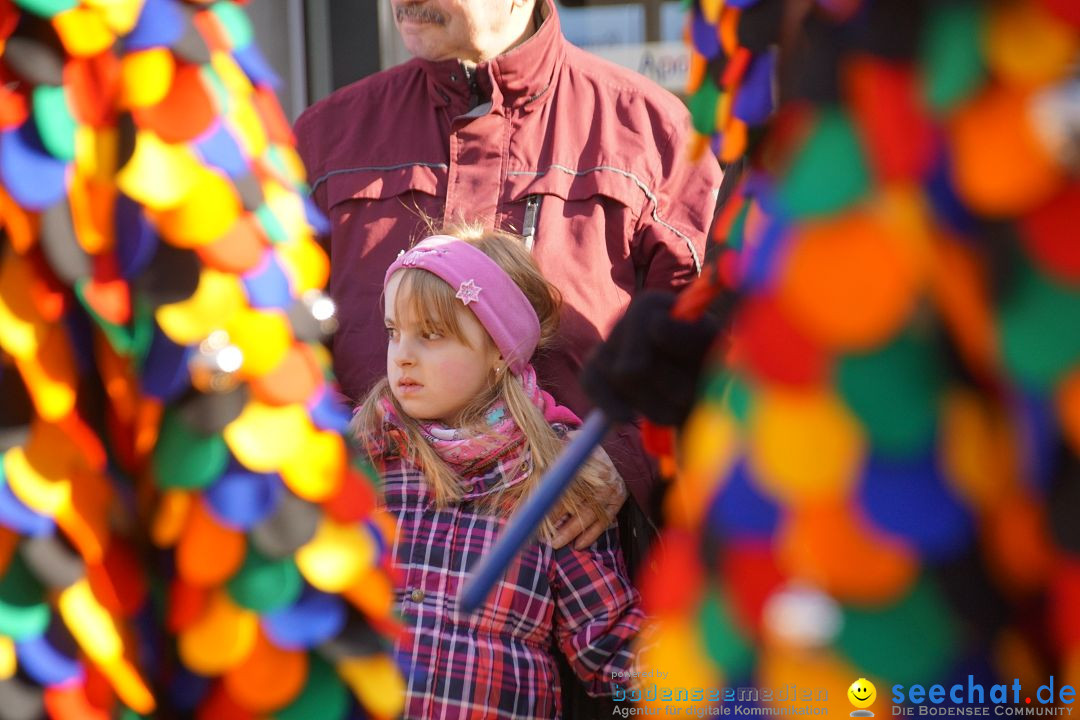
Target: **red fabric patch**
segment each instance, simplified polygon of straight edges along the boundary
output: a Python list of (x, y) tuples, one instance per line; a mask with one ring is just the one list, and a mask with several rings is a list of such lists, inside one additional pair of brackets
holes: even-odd
[(365, 476), (355, 469), (350, 468), (344, 475), (338, 491), (333, 497), (321, 504), (328, 515), (336, 522), (343, 524), (360, 522), (373, 511), (376, 501), (374, 490)]
[(139, 560), (123, 541), (115, 537), (111, 540), (101, 564), (88, 566), (88, 578), (95, 595), (107, 609), (123, 617), (130, 617), (136, 614), (143, 606), (148, 591)]
[(930, 170), (934, 159), (936, 142), (930, 117), (920, 99), (918, 80), (915, 68), (870, 57), (859, 57), (846, 64), (845, 81), (851, 107), (872, 165), (878, 178), (883, 181), (914, 180), (924, 177)]
[(1061, 650), (1080, 647), (1080, 614), (1076, 610), (1080, 605), (1080, 558), (1063, 556), (1057, 563), (1056, 572), (1052, 573), (1052, 581), (1049, 590), (1051, 630), (1049, 634), (1054, 640), (1056, 646)]
[(181, 632), (202, 617), (209, 597), (209, 591), (189, 584), (178, 578), (172, 582), (169, 592), (169, 602), (167, 622), (168, 632), (177, 633)]
[(738, 317), (734, 336), (746, 364), (760, 379), (785, 385), (801, 387), (822, 385), (827, 382), (829, 362), (824, 350), (792, 324), (780, 305), (771, 295), (748, 298)]
[(1080, 183), (1073, 183), (1047, 203), (1031, 213), (1021, 221), (1020, 226), (1024, 244), (1044, 272), (1067, 283), (1074, 284), (1080, 281), (1080, 240), (1077, 236), (1077, 229), (1080, 225)]
[[(677, 529), (669, 529), (662, 534), (661, 539), (652, 545), (639, 579), (643, 608), (647, 614), (670, 615), (685, 615), (691, 612), (703, 594), (705, 575), (699, 556), (697, 540), (691, 533)], [(656, 566), (656, 572), (648, 571), (654, 562)], [(673, 582), (671, 578), (678, 578), (678, 582)]]
[(216, 119), (217, 113), (213, 98), (200, 72), (199, 65), (182, 64), (177, 66), (172, 86), (164, 99), (152, 107), (134, 109), (133, 114), (138, 127), (151, 130), (167, 143), (179, 143), (193, 140), (207, 130)]
[(43, 696), (44, 704), (48, 717), (55, 718), (65, 718), (73, 720), (109, 720), (111, 714), (103, 709), (92, 704), (87, 696), (86, 686), (82, 683), (74, 683), (45, 688)]
[(196, 715), (197, 720), (255, 720), (255, 714), (239, 705), (231, 698), (221, 682), (216, 682), (205, 699), (200, 705)]
[(760, 632), (764, 605), (768, 599), (785, 579), (776, 564), (771, 539), (751, 540), (741, 539), (732, 542), (727, 546), (720, 561), (722, 567), (719, 574), (727, 580), (727, 585), (732, 597), (735, 620), (741, 627), (752, 628), (755, 633)]
[(63, 75), (67, 101), (73, 117), (80, 123), (96, 128), (106, 128), (115, 126), (117, 99), (120, 91), (121, 77), (121, 66), (117, 57), (111, 50), (89, 58), (70, 58), (64, 66)]
[(0, 129), (6, 130), (15, 128), (22, 125), (26, 121), (29, 111), (29, 104), (25, 95), (14, 88), (22, 87), (22, 84), (16, 84), (12, 75), (0, 67)]
[(1069, 24), (1080, 29), (1080, 4), (1074, 0), (1042, 0), (1042, 5), (1054, 15)]

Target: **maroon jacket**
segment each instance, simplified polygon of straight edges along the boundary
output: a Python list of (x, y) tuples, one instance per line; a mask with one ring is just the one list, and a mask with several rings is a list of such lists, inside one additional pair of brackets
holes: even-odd
[[(356, 400), (385, 369), (385, 337), (380, 301), (384, 271), (399, 252), (426, 234), (423, 216), (439, 222), (468, 219), (533, 236), (533, 254), (546, 277), (562, 291), (564, 305), (559, 344), (535, 360), (542, 384), (561, 402), (582, 415), (589, 407), (577, 376), (591, 348), (608, 333), (638, 288), (678, 288), (699, 273), (704, 240), (721, 174), (715, 159), (707, 153), (696, 165), (688, 161), (689, 118), (680, 101), (645, 78), (583, 52), (563, 39), (555, 9), (549, 2), (546, 19), (531, 39), (469, 73), (459, 61), (430, 62), (416, 59), (344, 87), (307, 110), (295, 124), (300, 153), (308, 169), (314, 200), (330, 218), (331, 294), (337, 303), (340, 328), (333, 342), (334, 366), (344, 392)], [(652, 470), (633, 427), (620, 429), (605, 446), (640, 505), (651, 485)]]

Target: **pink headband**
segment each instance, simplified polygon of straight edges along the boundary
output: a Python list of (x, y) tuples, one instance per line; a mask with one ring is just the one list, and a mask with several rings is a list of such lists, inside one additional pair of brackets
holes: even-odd
[(490, 335), (512, 372), (519, 374), (527, 365), (539, 341), (540, 327), (535, 311), (523, 292), (499, 266), (479, 249), (455, 237), (437, 235), (426, 238), (409, 250), (402, 253), (388, 268), (384, 280), (384, 290), (394, 272), (404, 268), (417, 268), (426, 270), (441, 278), (456, 290), (456, 295), (474, 314)]

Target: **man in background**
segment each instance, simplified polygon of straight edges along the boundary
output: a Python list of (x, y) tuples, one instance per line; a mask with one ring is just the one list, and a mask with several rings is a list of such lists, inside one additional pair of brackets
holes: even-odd
[[(709, 152), (694, 162), (688, 157), (689, 117), (679, 100), (641, 76), (585, 53), (564, 40), (552, 0), (393, 0), (394, 19), (413, 60), (344, 87), (304, 112), (295, 127), (315, 201), (330, 219), (331, 293), (338, 306), (340, 328), (333, 342), (335, 371), (347, 396), (357, 400), (383, 369), (386, 341), (380, 304), (383, 272), (398, 253), (428, 233), (428, 222), (474, 221), (523, 234), (544, 274), (561, 290), (564, 302), (559, 344), (535, 362), (542, 386), (581, 416), (590, 407), (577, 379), (585, 358), (622, 314), (633, 295), (644, 289), (677, 289), (700, 273), (706, 233), (722, 173)], [(605, 446), (622, 479), (606, 500), (609, 517), (579, 516), (568, 521), (558, 542), (588, 546), (609, 523), (630, 491), (645, 510), (656, 471), (642, 449), (636, 427), (627, 424), (613, 433)]]

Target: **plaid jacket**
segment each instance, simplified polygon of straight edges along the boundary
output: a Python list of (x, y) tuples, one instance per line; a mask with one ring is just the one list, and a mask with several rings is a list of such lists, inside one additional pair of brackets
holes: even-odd
[(407, 676), (405, 718), (472, 719), (561, 718), (559, 675), (553, 654), (556, 644), (592, 694), (610, 694), (612, 673), (632, 670), (631, 639), (638, 633), (644, 617), (639, 607), (639, 596), (628, 579), (614, 523), (591, 548), (579, 552), (568, 546), (558, 550), (536, 539), (526, 546), (480, 609), (471, 616), (459, 612), (457, 602), (460, 587), (479, 559), (491, 548), (505, 520), (478, 511), (475, 500), (528, 469), (527, 456), (518, 455), (487, 467), (467, 479), (464, 502), (443, 510), (434, 509), (422, 472), (399, 457), (382, 458), (384, 506), (396, 517), (398, 528), (392, 559), (397, 577), (396, 599), (405, 629), (395, 648)]

